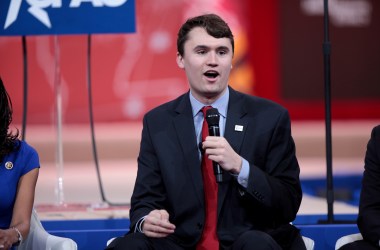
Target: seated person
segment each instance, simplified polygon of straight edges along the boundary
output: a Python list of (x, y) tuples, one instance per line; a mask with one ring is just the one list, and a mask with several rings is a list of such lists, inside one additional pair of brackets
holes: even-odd
[(26, 238), (29, 232), (31, 215), (34, 202), (35, 189), (39, 171), (39, 158), (37, 152), (30, 146), (26, 142), (19, 139), (19, 131), (13, 132), (9, 130), (9, 126), (12, 120), (12, 102), (0, 77), (0, 181), (0, 249), (13, 249), (12, 247), (20, 244), (22, 240)]
[[(234, 51), (234, 41), (232, 32), (225, 21), (215, 14), (207, 14), (188, 19), (180, 28), (177, 39), (177, 66), (186, 73), (190, 90), (177, 98), (153, 109), (144, 116), (141, 144), (138, 160), (138, 171), (131, 202), (130, 218), (131, 222), (129, 234), (114, 240), (107, 248), (116, 250), (149, 249), (164, 249), (177, 250), (192, 249), (203, 250), (226, 249), (240, 250), (249, 249), (261, 250), (266, 249), (305, 249), (299, 230), (289, 223), (296, 217), (302, 198), (302, 192), (299, 177), (300, 170), (295, 152), (295, 146), (291, 133), (290, 119), (286, 109), (271, 101), (239, 92), (229, 86), (229, 79)], [(209, 133), (211, 125), (219, 124), (220, 136), (215, 133)]]
[(347, 244), (340, 248), (341, 250), (358, 249), (362, 250), (371, 249), (380, 249), (380, 182), (380, 125), (373, 128), (370, 139), (368, 143), (365, 158), (364, 174), (363, 175), (359, 207), (359, 213), (357, 223), (359, 229), (364, 239)]

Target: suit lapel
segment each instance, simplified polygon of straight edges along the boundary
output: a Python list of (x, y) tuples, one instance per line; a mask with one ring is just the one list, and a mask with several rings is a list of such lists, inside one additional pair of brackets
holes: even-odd
[(248, 120), (244, 118), (247, 112), (244, 106), (244, 99), (241, 95), (239, 98), (237, 93), (230, 88), (230, 97), (228, 107), (226, 123), (224, 136), (235, 151), (235, 152), (239, 153), (245, 134), (248, 124)]
[(201, 163), (199, 158), (198, 147), (195, 134), (194, 122), (193, 117), (192, 110), (189, 98), (187, 93), (180, 101), (178, 105), (175, 110), (178, 114), (173, 121), (177, 136), (178, 136), (181, 147), (185, 160), (187, 163), (186, 171), (192, 180), (193, 185), (200, 203), (203, 204), (203, 185), (202, 180)]
[[(246, 130), (248, 126), (248, 119), (244, 118), (247, 112), (244, 106), (244, 98), (231, 88), (229, 89), (230, 93), (229, 102), (228, 106), (226, 124), (225, 129), (224, 136), (236, 153), (237, 152), (239, 154), (242, 144)], [(219, 185), (218, 194), (218, 216), (227, 193), (229, 187), (232, 183), (229, 179), (233, 178), (230, 173), (225, 172), (223, 176), (223, 184)]]

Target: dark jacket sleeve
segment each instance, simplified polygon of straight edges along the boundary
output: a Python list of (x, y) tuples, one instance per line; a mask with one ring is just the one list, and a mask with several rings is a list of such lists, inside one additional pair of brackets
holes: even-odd
[(379, 246), (380, 234), (380, 126), (377, 126), (372, 130), (371, 137), (368, 143), (365, 158), (365, 163), (360, 200), (358, 221), (357, 221), (359, 229), (362, 234), (364, 239), (371, 242), (373, 244)]
[(273, 128), (271, 136), (267, 136), (268, 140), (262, 139), (260, 147), (264, 148), (265, 152), (262, 157), (252, 157), (257, 159), (253, 162), (250, 162), (251, 168), (247, 190), (249, 194), (257, 200), (257, 194), (259, 194), (259, 201), (261, 201), (266, 211), (270, 210), (278, 223), (287, 223), (294, 220), (298, 211), (302, 198), (302, 192), (299, 179), (299, 174), (300, 170), (296, 156), (295, 145), (291, 135), (290, 120), (288, 112), (284, 111), (278, 114), (276, 124)]

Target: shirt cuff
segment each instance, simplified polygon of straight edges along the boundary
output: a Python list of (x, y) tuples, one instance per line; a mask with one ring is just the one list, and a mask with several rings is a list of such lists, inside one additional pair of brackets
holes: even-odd
[(248, 161), (243, 158), (242, 159), (242, 167), (240, 172), (238, 176), (237, 175), (237, 180), (239, 184), (245, 188), (247, 188), (248, 184), (249, 173), (250, 171), (249, 165)]
[(145, 219), (147, 216), (147, 215), (143, 217), (139, 219), (139, 220), (136, 224), (134, 232), (136, 233), (137, 232), (143, 233), (142, 229), (142, 225), (145, 220)]

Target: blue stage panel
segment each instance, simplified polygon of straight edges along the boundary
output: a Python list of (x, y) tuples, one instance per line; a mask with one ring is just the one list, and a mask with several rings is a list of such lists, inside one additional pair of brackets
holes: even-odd
[[(121, 236), (128, 232), (130, 223), (128, 219), (97, 219), (95, 220), (86, 220), (42, 221), (43, 225), (48, 232), (54, 235), (73, 239), (78, 244), (78, 249), (90, 250), (104, 249), (108, 240), (114, 237)], [(318, 224), (319, 221), (326, 220), (326, 215), (301, 215), (296, 219), (294, 224), (301, 230), (302, 235), (306, 236), (314, 240), (315, 244), (315, 250), (333, 250), (336, 242), (342, 236), (359, 232), (359, 231), (355, 223), (347, 224)], [(351, 220), (357, 217), (354, 215), (337, 215), (334, 217), (337, 221), (344, 220)]]
[(359, 231), (356, 224), (328, 224), (326, 225), (320, 224), (316, 225), (302, 225), (297, 227), (301, 229), (301, 234), (310, 238), (314, 240), (315, 244), (314, 250), (334, 250), (336, 241), (341, 237), (350, 234), (358, 233)]

